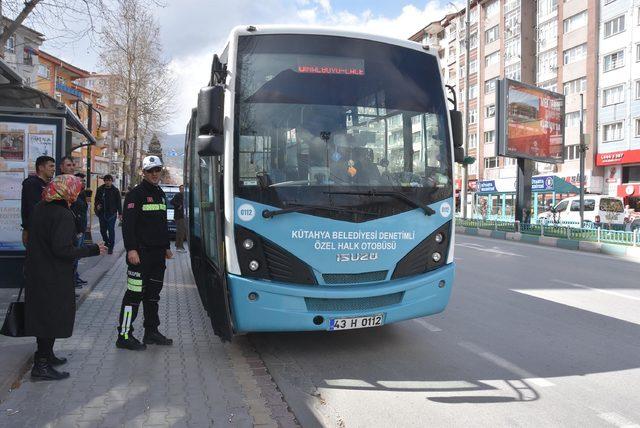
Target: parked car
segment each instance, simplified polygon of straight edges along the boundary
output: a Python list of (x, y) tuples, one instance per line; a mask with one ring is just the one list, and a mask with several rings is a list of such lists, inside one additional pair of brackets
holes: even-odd
[[(623, 228), (625, 216), (623, 201), (621, 197), (613, 196), (593, 195), (589, 194), (584, 196), (584, 220), (586, 226)], [(545, 223), (561, 223), (573, 226), (579, 227), (580, 221), (580, 200), (579, 195), (562, 200), (548, 211), (538, 215), (538, 221)]]
[(162, 190), (166, 193), (167, 212), (168, 228), (170, 237), (175, 238), (176, 230), (176, 226), (174, 218), (174, 211), (172, 203), (173, 198), (179, 191), (179, 186), (171, 185), (161, 185)]

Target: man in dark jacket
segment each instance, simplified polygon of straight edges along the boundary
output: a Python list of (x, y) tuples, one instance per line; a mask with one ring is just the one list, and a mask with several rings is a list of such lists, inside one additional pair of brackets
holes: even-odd
[[(88, 205), (86, 201), (86, 194), (84, 190), (84, 181), (83, 183), (83, 189), (78, 196), (77, 200), (70, 205), (69, 207), (74, 215), (76, 228), (75, 242), (77, 247), (82, 247), (84, 240), (84, 236), (87, 226), (87, 213)], [(75, 173), (75, 168), (74, 159), (70, 156), (64, 156), (60, 161), (60, 172), (63, 174), (74, 175), (82, 180), (84, 179), (85, 175), (81, 173)], [(77, 273), (78, 261), (77, 259), (74, 265), (76, 288), (80, 288), (88, 282), (80, 278), (78, 271)]]
[[(161, 159), (157, 156), (148, 156), (143, 159), (143, 172), (144, 180), (127, 194), (124, 205), (125, 209), (123, 219), (123, 235), (124, 245), (127, 252), (127, 290), (123, 298), (119, 317), (117, 347), (132, 350), (145, 350), (147, 344), (170, 345), (174, 342), (158, 331), (160, 320), (158, 314), (158, 304), (162, 287), (166, 265), (165, 260), (172, 257), (167, 226), (166, 195), (159, 186), (162, 169)], [(145, 335), (142, 343), (133, 336), (133, 325), (141, 302), (143, 303)]]
[[(88, 224), (88, 203), (85, 188), (86, 190), (85, 174), (81, 173), (76, 173), (75, 176), (81, 179), (83, 183), (83, 189), (80, 193), (77, 199), (70, 207), (71, 211), (74, 212), (76, 228), (76, 245), (81, 248), (84, 244), (85, 234)], [(83, 280), (80, 276), (77, 269), (78, 267), (78, 262), (76, 259), (75, 270), (76, 287), (79, 288), (87, 284), (87, 281)]]
[(94, 209), (100, 223), (100, 231), (105, 244), (109, 248), (108, 253), (112, 255), (115, 242), (115, 228), (116, 218), (122, 216), (122, 205), (120, 191), (113, 184), (113, 178), (109, 173), (103, 177), (104, 184), (98, 187), (95, 198)]
[(21, 207), (22, 229), (22, 240), (25, 247), (27, 246), (29, 221), (30, 216), (35, 206), (41, 199), (41, 195), (44, 188), (53, 177), (55, 173), (55, 159), (49, 156), (41, 156), (36, 159), (35, 169), (36, 167), (36, 175), (30, 176), (22, 182)]

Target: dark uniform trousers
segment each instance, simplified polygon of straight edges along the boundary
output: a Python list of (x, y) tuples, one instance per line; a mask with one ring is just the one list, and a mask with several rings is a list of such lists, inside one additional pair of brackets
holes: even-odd
[(120, 312), (118, 332), (127, 339), (129, 334), (133, 332), (133, 323), (136, 319), (140, 303), (143, 302), (144, 322), (144, 329), (150, 331), (156, 331), (160, 323), (158, 312), (160, 295), (163, 285), (164, 274), (166, 267), (166, 248), (157, 248), (139, 249), (140, 265), (133, 265), (127, 262), (127, 289), (124, 296)]

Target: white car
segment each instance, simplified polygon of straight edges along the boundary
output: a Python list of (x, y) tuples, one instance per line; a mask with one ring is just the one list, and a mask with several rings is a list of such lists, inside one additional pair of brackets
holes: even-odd
[[(587, 226), (589, 225), (599, 227), (603, 225), (623, 226), (625, 215), (623, 202), (622, 198), (614, 196), (593, 195), (589, 194), (584, 196), (584, 220)], [(546, 223), (561, 223), (573, 226), (579, 227), (580, 219), (580, 200), (579, 196), (576, 196), (564, 199), (554, 206), (551, 211), (547, 211), (538, 215), (538, 221)]]

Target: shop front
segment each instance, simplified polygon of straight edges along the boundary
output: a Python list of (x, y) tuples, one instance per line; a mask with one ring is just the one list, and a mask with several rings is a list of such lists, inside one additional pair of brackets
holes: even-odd
[[(516, 178), (506, 178), (502, 179), (478, 181), (477, 189), (474, 200), (474, 218), (497, 219), (509, 221), (515, 217), (514, 211), (516, 195)], [(547, 176), (534, 176), (531, 181), (532, 197), (532, 219), (537, 218), (539, 212), (543, 211), (550, 205), (554, 205), (562, 199), (579, 193), (579, 189), (570, 183), (554, 175)]]
[(596, 161), (597, 165), (605, 167), (605, 186), (607, 186), (608, 194), (620, 196), (624, 199), (624, 204), (627, 205), (636, 212), (640, 214), (640, 149), (607, 153), (599, 153)]

